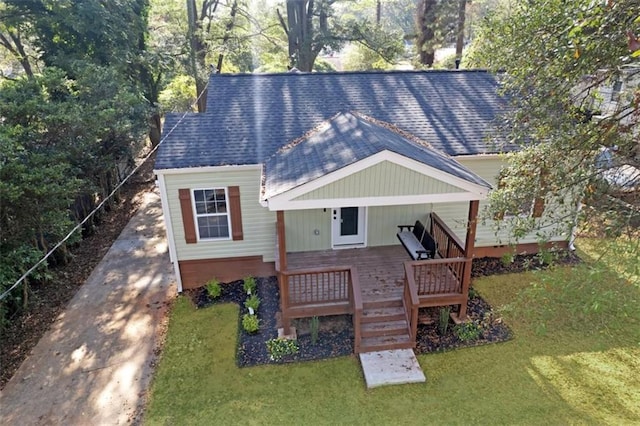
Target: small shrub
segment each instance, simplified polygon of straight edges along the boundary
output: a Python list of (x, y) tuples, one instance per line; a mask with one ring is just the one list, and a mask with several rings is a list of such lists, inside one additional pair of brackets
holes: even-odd
[(261, 301), (259, 297), (257, 295), (253, 294), (245, 300), (244, 305), (247, 309), (251, 308), (255, 311), (257, 311)]
[(474, 321), (469, 321), (455, 326), (454, 331), (455, 335), (462, 341), (469, 341), (478, 339), (480, 337), (481, 331), (480, 327)]
[(299, 347), (296, 340), (276, 338), (272, 338), (266, 342), (267, 350), (270, 356), (271, 360), (277, 361), (281, 359), (285, 356), (291, 355), (295, 354), (299, 352)]
[(511, 265), (514, 262), (515, 258), (515, 254), (510, 252), (507, 252), (509, 253), (505, 253), (501, 258), (501, 261), (504, 266), (507, 267)]
[(542, 247), (537, 254), (539, 261), (542, 265), (552, 265), (557, 259), (557, 253), (554, 252), (543, 248)]
[(469, 299), (474, 299), (478, 297), (479, 297), (479, 295), (477, 291), (472, 287), (470, 287), (469, 290), (468, 295)]
[(438, 328), (440, 335), (445, 335), (448, 329), (450, 316), (451, 307), (447, 306), (440, 309), (439, 314), (439, 319)]
[(248, 333), (254, 333), (258, 331), (259, 329), (259, 323), (260, 321), (256, 315), (245, 314), (242, 319), (242, 323), (244, 330)]
[(207, 282), (206, 287), (207, 292), (210, 298), (214, 299), (218, 298), (221, 294), (221, 287), (219, 281), (214, 278)]
[(256, 287), (256, 281), (254, 277), (249, 276), (244, 279), (243, 288), (244, 290), (247, 294), (251, 294), (255, 293)]
[(316, 315), (310, 319), (309, 328), (310, 326), (311, 342), (314, 346), (315, 345), (318, 339), (319, 325), (319, 319)]

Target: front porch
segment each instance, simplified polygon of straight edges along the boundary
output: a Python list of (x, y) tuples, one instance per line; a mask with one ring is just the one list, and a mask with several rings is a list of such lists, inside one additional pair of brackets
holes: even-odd
[(463, 244), (435, 213), (430, 214), (427, 229), (437, 242), (437, 253), (434, 259), (413, 261), (401, 245), (287, 253), (285, 245), (283, 212), (278, 212), (278, 277), (280, 289), (282, 321), (285, 335), (289, 333), (289, 321), (294, 318), (342, 314), (352, 314), (354, 326), (354, 352), (359, 353), (379, 350), (415, 347), (419, 307), (459, 305), (455, 320), (465, 321), (471, 268), (471, 256), (467, 256), (465, 248), (473, 250), (478, 201), (470, 201), (467, 240)]

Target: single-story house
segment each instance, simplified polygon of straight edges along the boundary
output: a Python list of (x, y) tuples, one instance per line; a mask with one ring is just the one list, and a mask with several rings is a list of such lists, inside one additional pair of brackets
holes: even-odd
[[(495, 130), (506, 107), (495, 76), (485, 71), (440, 71), (321, 73), (293, 73), (254, 75), (212, 75), (208, 85), (207, 112), (167, 116), (164, 128), (165, 139), (157, 154), (155, 166), (168, 235), (170, 254), (181, 290), (200, 286), (213, 277), (225, 282), (249, 276), (279, 276), (283, 326), (287, 329), (290, 318), (341, 313), (353, 313), (356, 327), (356, 351), (410, 346), (419, 306), (459, 305), (458, 318), (464, 320), (472, 257), (500, 256), (513, 250), (506, 235), (497, 234), (492, 224), (476, 220), (504, 162), (501, 153), (518, 148), (506, 144)], [(388, 310), (399, 309), (406, 327), (406, 337), (397, 330), (381, 333), (366, 309), (387, 310), (386, 321), (402, 319)], [(518, 240), (517, 251), (536, 252), (539, 237), (532, 235)], [(544, 205), (532, 202), (532, 214), (545, 221)], [(566, 246), (570, 230), (553, 242)]]

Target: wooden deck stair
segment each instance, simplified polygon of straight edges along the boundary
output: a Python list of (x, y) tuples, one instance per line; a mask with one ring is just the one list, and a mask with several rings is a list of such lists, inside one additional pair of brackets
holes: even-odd
[(372, 301), (364, 301), (363, 306), (363, 312), (361, 318), (361, 337), (360, 342), (356, 342), (357, 353), (362, 353), (394, 349), (407, 349), (415, 347), (415, 341), (411, 341), (409, 328), (401, 299), (383, 299)]

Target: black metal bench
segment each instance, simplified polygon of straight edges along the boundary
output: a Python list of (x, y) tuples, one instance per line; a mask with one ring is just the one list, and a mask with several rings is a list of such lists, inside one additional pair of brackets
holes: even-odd
[(397, 235), (398, 238), (411, 257), (415, 260), (421, 260), (434, 258), (436, 253), (436, 242), (426, 230), (423, 224), (419, 220), (413, 225), (398, 225), (399, 231)]

